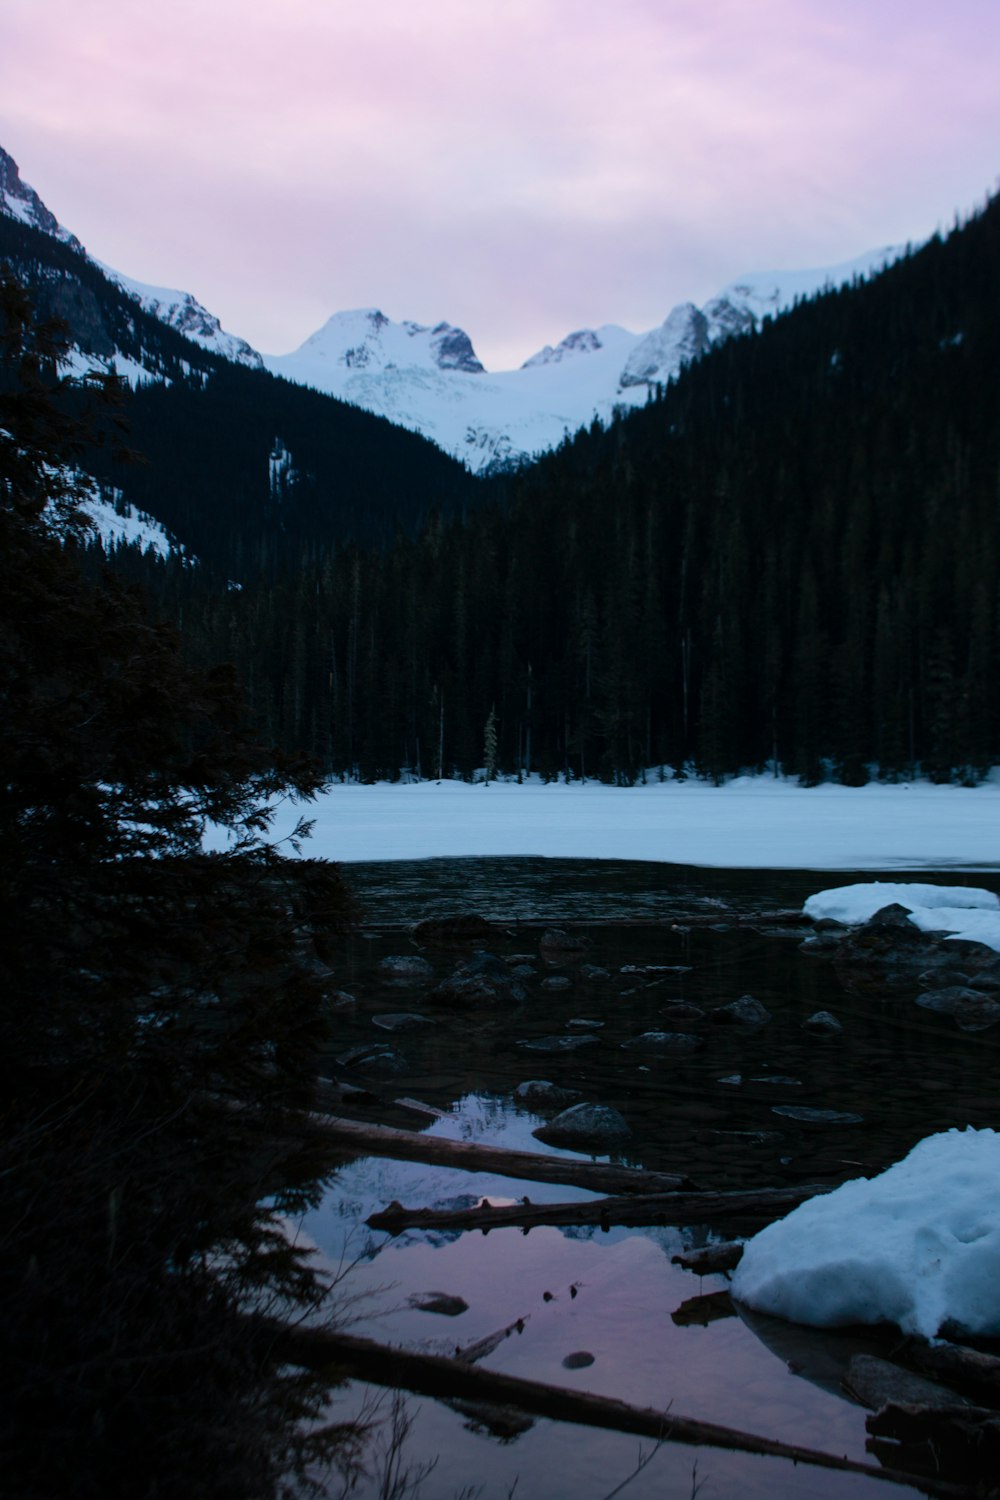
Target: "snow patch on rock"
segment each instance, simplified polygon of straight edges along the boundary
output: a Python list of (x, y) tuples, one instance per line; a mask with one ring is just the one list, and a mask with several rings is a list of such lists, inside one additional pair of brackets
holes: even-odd
[(923, 931), (948, 933), (952, 938), (976, 941), (1000, 951), (1000, 900), (995, 893), (980, 888), (936, 885), (917, 883), (866, 882), (821, 891), (808, 898), (803, 907), (804, 914), (814, 920), (829, 919), (849, 926), (865, 924), (882, 908), (896, 903), (908, 910), (910, 922)]
[(894, 1323), (906, 1332), (933, 1338), (949, 1320), (968, 1333), (984, 1336), (1000, 1335), (1000, 1200), (995, 1189), (1000, 1176), (1000, 1136), (992, 1130), (954, 1129), (923, 1139), (905, 1158), (877, 1177), (853, 1179), (829, 1194), (813, 1198), (750, 1240), (732, 1282), (733, 1297), (752, 1308), (810, 1326), (833, 1327), (859, 1323)]

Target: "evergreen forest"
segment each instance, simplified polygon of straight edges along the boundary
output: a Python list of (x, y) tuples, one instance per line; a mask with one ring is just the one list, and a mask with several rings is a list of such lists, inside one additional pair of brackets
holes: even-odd
[[(713, 350), (637, 411), (585, 431), (522, 471), (475, 482), (476, 504), (433, 505), (419, 527), (400, 504), (393, 535), (371, 543), (344, 529), (301, 528), (299, 554), (227, 554), (226, 573), (244, 586), (226, 590), (215, 570), (120, 556), (118, 566), (144, 579), (160, 611), (178, 621), (198, 658), (236, 663), (263, 732), (282, 746), (306, 749), (337, 777), (468, 776), (482, 770), (630, 783), (641, 776), (698, 773), (713, 778), (778, 766), (809, 785), (829, 776), (854, 785), (873, 777), (977, 780), (1000, 756), (998, 549), (1000, 545), (1000, 199), (865, 283), (829, 291)], [(242, 493), (219, 480), (218, 525), (236, 529)], [(371, 491), (375, 513), (383, 513), (379, 476)], [(192, 443), (189, 465), (206, 452)]]

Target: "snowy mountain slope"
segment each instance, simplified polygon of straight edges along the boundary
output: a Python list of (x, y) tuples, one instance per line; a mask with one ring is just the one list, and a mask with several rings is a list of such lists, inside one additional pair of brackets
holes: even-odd
[[(425, 436), (477, 473), (524, 461), (552, 447), (596, 418), (607, 423), (617, 410), (644, 404), (651, 389), (676, 377), (683, 366), (726, 338), (757, 328), (764, 318), (788, 310), (796, 300), (878, 271), (902, 252), (890, 246), (828, 269), (754, 274), (735, 281), (700, 308), (687, 301), (672, 309), (659, 327), (638, 335), (612, 324), (572, 332), (556, 346), (547, 345), (515, 370), (486, 373), (466, 332), (448, 323), (394, 322), (374, 308), (336, 313), (293, 353), (261, 357), (246, 341), (231, 334), (189, 293), (147, 285), (90, 260), (147, 312), (202, 348), (252, 368), (264, 368), (291, 381), (331, 395)], [(0, 148), (0, 212), (38, 229), (85, 255), (79, 241), (61, 226), (33, 189), (22, 181), (13, 159)], [(97, 351), (131, 383), (165, 378), (155, 360), (148, 369), (117, 347)]]
[(595, 418), (608, 421), (617, 409), (643, 404), (652, 388), (675, 377), (683, 366), (726, 338), (758, 327), (764, 318), (788, 310), (798, 299), (876, 272), (902, 252), (891, 246), (832, 268), (750, 275), (732, 283), (700, 309), (688, 302), (673, 308), (660, 327), (639, 335), (613, 325), (575, 331), (556, 346), (546, 346), (516, 370), (487, 374), (476, 356), (466, 333), (444, 322), (431, 329), (419, 324), (391, 322), (380, 310), (366, 309), (336, 314), (292, 354), (264, 357), (264, 365), (274, 373), (325, 392), (426, 435), (476, 472), (523, 460), (552, 447)]
[[(258, 368), (263, 364), (259, 355), (245, 340), (224, 332), (218, 319), (200, 304), (192, 294), (183, 291), (152, 286), (134, 280), (90, 257), (78, 239), (61, 225), (33, 188), (22, 180), (16, 161), (0, 146), (0, 212), (55, 238), (87, 258), (147, 311), (200, 346), (235, 362)], [(118, 372), (134, 383), (134, 372), (129, 361), (116, 351), (107, 358)]]
[(243, 339), (224, 330), (218, 318), (211, 314), (190, 292), (153, 286), (135, 280), (95, 260), (107, 277), (116, 283), (148, 312), (200, 346), (235, 362), (254, 368), (263, 368), (261, 356)]

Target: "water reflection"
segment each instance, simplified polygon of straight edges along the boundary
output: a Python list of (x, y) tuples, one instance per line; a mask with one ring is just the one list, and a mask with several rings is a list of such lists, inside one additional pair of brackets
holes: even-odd
[[(780, 918), (821, 885), (853, 881), (799, 872), (694, 871), (643, 864), (529, 860), (436, 861), (351, 867), (370, 924), (338, 957), (335, 983), (357, 1001), (340, 1009), (327, 1071), (371, 1091), (370, 1119), (446, 1136), (532, 1150), (543, 1115), (515, 1104), (513, 1090), (528, 1078), (544, 1078), (623, 1113), (632, 1133), (619, 1159), (652, 1169), (687, 1173), (708, 1188), (835, 1180), (880, 1170), (931, 1131), (954, 1125), (1000, 1125), (992, 1081), (998, 1048), (988, 1034), (971, 1039), (909, 1001), (848, 998), (829, 967), (798, 952), (802, 932)], [(519, 1199), (525, 1182), (371, 1158), (343, 1165), (304, 1228), (333, 1263), (361, 1255), (349, 1283), (363, 1302), (358, 1331), (446, 1354), (520, 1321), (487, 1361), (490, 1368), (586, 1389), (863, 1459), (864, 1413), (839, 1395), (840, 1360), (860, 1345), (809, 1339), (768, 1319), (673, 1317), (691, 1299), (704, 1294), (724, 1313), (724, 1277), (698, 1279), (670, 1264), (671, 1253), (706, 1238), (699, 1226), (656, 1229), (497, 1230), (485, 1235), (408, 1231), (395, 1240), (364, 1230), (366, 1216), (394, 1199), (412, 1207)], [(445, 1496), (489, 1477), (498, 1498), (519, 1475), (518, 1497), (602, 1496), (634, 1465), (635, 1441), (536, 1423), (498, 1451), (496, 1438), (467, 1429), (458, 1414), (425, 1402), (414, 1435), (420, 1457), (444, 1454), (432, 1491)], [(425, 949), (434, 977), (407, 989), (387, 983), (377, 966), (384, 956), (417, 952), (405, 934), (412, 922), (456, 911), (475, 911), (499, 923), (490, 951), (522, 973), (525, 1001), (465, 1011), (435, 1007), (432, 989), (462, 957), (456, 950)], [(873, 1482), (714, 1452), (698, 1459), (716, 1494), (834, 1497), (876, 1493)], [(690, 1494), (691, 1451), (666, 1448), (629, 1489), (635, 1495)], [(761, 1026), (713, 1025), (710, 1012), (747, 994), (762, 1002), (771, 1018)], [(704, 1045), (684, 1053), (623, 1044), (666, 1029), (696, 1033)], [(469, 1308), (453, 1319), (418, 1310), (408, 1299), (432, 1290), (463, 1298)], [(336, 1061), (376, 1039), (392, 1050), (394, 1070)], [(585, 1033), (596, 1041), (579, 1050), (532, 1053), (518, 1043)], [(588, 940), (580, 951), (552, 951), (540, 939), (555, 923)], [(845, 1028), (836, 1038), (813, 1035), (801, 1025), (816, 1010), (832, 1010)], [(386, 1035), (373, 1018), (413, 1012), (434, 1023)], [(592, 1195), (533, 1183), (529, 1195), (538, 1203)], [(788, 1108), (833, 1112), (853, 1122), (790, 1117)], [(396, 1100), (418, 1101), (441, 1112), (437, 1120)], [(567, 1370), (566, 1357), (591, 1354), (593, 1362)]]

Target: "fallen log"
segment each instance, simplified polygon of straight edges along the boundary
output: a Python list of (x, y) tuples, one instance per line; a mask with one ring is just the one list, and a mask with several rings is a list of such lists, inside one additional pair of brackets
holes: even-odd
[[(455, 1360), (377, 1344), (370, 1340), (323, 1329), (263, 1322), (257, 1325), (268, 1342), (268, 1352), (276, 1361), (340, 1378), (349, 1378), (447, 1401), (456, 1400), (511, 1407), (546, 1419), (701, 1447), (712, 1447), (783, 1459), (807, 1465), (863, 1475), (891, 1483), (912, 1484), (912, 1476), (849, 1459), (664, 1411), (633, 1406), (620, 1400), (497, 1373)], [(922, 1481), (921, 1488), (943, 1500), (967, 1500), (967, 1491), (947, 1483)]]
[(957, 1406), (949, 1410), (914, 1404), (888, 1404), (866, 1419), (866, 1427), (871, 1434), (866, 1446), (880, 1458), (909, 1467), (912, 1473), (920, 1476), (920, 1488), (926, 1487), (927, 1477), (945, 1472), (960, 1481), (964, 1495), (996, 1496), (997, 1492), (996, 1476), (1000, 1470), (1000, 1417), (991, 1409)]
[(408, 1229), (478, 1229), (486, 1231), (502, 1227), (573, 1226), (595, 1224), (601, 1227), (693, 1223), (705, 1223), (720, 1219), (749, 1218), (766, 1223), (782, 1215), (806, 1199), (831, 1190), (827, 1184), (746, 1191), (703, 1192), (699, 1191), (670, 1191), (556, 1204), (533, 1204), (526, 1199), (514, 1205), (493, 1206), (486, 1200), (477, 1207), (462, 1209), (407, 1208), (395, 1201), (366, 1220), (368, 1227), (396, 1235)]
[(472, 1171), (485, 1171), (517, 1179), (573, 1186), (599, 1192), (629, 1194), (668, 1192), (693, 1185), (689, 1179), (679, 1174), (648, 1172), (635, 1168), (513, 1150), (428, 1136), (424, 1134), (314, 1113), (304, 1117), (311, 1134), (336, 1147), (362, 1155), (414, 1161)]

